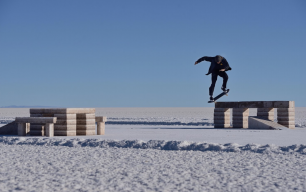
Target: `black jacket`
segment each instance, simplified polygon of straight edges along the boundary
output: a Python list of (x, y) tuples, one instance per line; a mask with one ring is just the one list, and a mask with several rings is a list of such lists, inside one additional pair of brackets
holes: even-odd
[(225, 60), (224, 56), (220, 64), (217, 64), (216, 60), (215, 62), (215, 57), (211, 57), (205, 56), (197, 60), (198, 63), (203, 61), (207, 61), (211, 62), (211, 64), (208, 72), (207, 75), (211, 73), (215, 73), (219, 71), (221, 69), (225, 69), (225, 71), (231, 70), (231, 68), (228, 63), (226, 59)]

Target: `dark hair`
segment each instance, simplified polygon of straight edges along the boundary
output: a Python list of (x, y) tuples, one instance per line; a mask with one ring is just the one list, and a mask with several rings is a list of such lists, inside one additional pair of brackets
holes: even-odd
[(222, 56), (218, 55), (215, 56), (215, 61), (217, 62), (221, 62), (223, 58)]

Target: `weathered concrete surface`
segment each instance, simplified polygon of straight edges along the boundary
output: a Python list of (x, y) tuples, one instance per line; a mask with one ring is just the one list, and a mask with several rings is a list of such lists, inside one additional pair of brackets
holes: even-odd
[(269, 120), (265, 118), (259, 117), (254, 117), (250, 116), (249, 119), (249, 128), (252, 129), (274, 129), (278, 130), (283, 129), (287, 129), (286, 127), (275, 122)]
[(95, 113), (95, 108), (31, 108), (30, 110), (30, 114), (69, 114), (86, 113)]
[(216, 102), (215, 104), (215, 108), (294, 108), (294, 101), (239, 101), (235, 102)]

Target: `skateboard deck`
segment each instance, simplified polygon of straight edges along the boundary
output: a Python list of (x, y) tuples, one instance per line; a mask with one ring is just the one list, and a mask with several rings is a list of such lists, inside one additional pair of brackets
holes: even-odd
[(224, 92), (223, 92), (215, 97), (214, 96), (214, 101), (208, 101), (208, 103), (214, 103), (219, 99), (225, 95), (228, 96), (228, 94), (226, 93), (228, 93), (230, 89), (228, 89)]

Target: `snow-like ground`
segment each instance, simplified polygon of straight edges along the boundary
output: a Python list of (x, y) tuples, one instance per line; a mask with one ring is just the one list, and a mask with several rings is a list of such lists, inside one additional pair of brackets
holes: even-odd
[(47, 146), (31, 145), (12, 145), (0, 144), (0, 191), (306, 191), (306, 164), (305, 155), (298, 152), (291, 152), (277, 153), (268, 151), (260, 153), (253, 152), (249, 150), (237, 152), (209, 151), (184, 151), (180, 150), (172, 151), (148, 149), (115, 148), (85, 147)]
[[(296, 108), (296, 130), (253, 130), (231, 129), (212, 129), (213, 108), (98, 108), (95, 114), (109, 117), (105, 136), (59, 137), (50, 138), (42, 137), (24, 137), (0, 136), (0, 191), (306, 191), (306, 108)], [(12, 120), (17, 116), (29, 116), (28, 109), (0, 109), (0, 123), (4, 124)], [(256, 110), (251, 110), (250, 115), (256, 115)]]

